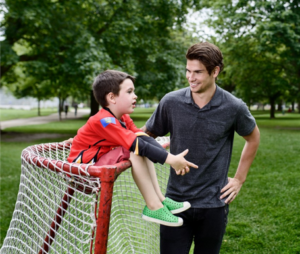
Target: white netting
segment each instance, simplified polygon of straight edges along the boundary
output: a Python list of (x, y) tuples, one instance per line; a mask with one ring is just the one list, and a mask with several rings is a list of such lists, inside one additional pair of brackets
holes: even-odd
[[(108, 246), (108, 253), (116, 254), (119, 253), (130, 254), (134, 253), (147, 254), (155, 254), (159, 253), (159, 225), (155, 223), (150, 223), (142, 219), (142, 211), (145, 205), (145, 202), (132, 178), (131, 169), (126, 169), (118, 178), (114, 186), (112, 211), (111, 212), (110, 228)], [(155, 164), (159, 184), (163, 193), (165, 193), (169, 171), (169, 167), (166, 165)], [(169, 137), (160, 137), (156, 139), (161, 145), (169, 144)]]
[[(42, 246), (46, 246), (50, 253), (90, 253), (90, 250), (94, 250), (95, 242), (95, 233), (97, 211), (101, 184), (99, 178), (91, 177), (88, 172), (89, 166), (85, 164), (71, 164), (66, 162), (70, 149), (69, 145), (62, 143), (54, 143), (33, 146), (26, 148), (22, 153), (22, 169), (18, 197), (11, 222), (1, 250), (1, 254), (12, 253), (41, 253)], [(115, 254), (124, 253), (159, 253), (159, 226), (154, 223), (150, 223), (141, 219), (141, 214), (145, 203), (132, 178), (130, 169), (126, 169), (117, 179), (114, 186), (107, 253)], [(164, 193), (169, 171), (168, 167), (156, 164), (156, 167), (159, 183)], [(45, 245), (45, 238), (49, 234), (50, 226), (55, 216), (62, 221), (54, 224), (58, 231), (53, 229), (48, 240), (53, 243)], [(165, 144), (169, 142), (169, 138), (157, 138), (158, 143)], [(62, 207), (58, 216), (57, 213), (58, 207)], [(55, 236), (51, 235), (55, 231)]]

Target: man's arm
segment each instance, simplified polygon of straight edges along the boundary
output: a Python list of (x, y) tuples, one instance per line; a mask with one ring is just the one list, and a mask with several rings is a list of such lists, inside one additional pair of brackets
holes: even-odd
[(151, 137), (153, 137), (155, 139), (157, 136), (149, 131), (147, 129), (145, 124), (144, 126), (140, 128), (140, 129)]
[(221, 191), (222, 194), (220, 198), (223, 199), (221, 198), (227, 197), (225, 203), (229, 204), (233, 201), (239, 192), (242, 186), (246, 179), (248, 172), (253, 161), (256, 155), (260, 141), (260, 135), (258, 127), (256, 126), (251, 134), (243, 137), (246, 141), (241, 156), (237, 170), (235, 175), (234, 178), (228, 178), (229, 180), (228, 184), (224, 187)]

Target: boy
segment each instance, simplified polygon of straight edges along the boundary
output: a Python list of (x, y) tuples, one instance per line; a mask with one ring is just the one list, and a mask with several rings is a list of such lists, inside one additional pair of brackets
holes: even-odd
[(97, 162), (96, 165), (103, 165), (107, 160), (112, 158), (117, 149), (121, 151), (132, 163), (132, 175), (138, 187), (146, 202), (142, 218), (146, 220), (168, 226), (180, 226), (184, 223), (182, 219), (173, 215), (186, 210), (191, 206), (188, 202), (176, 202), (163, 196), (159, 187), (154, 166), (152, 162), (167, 163), (171, 165), (179, 175), (182, 169), (189, 170), (189, 167), (198, 167), (196, 165), (185, 160), (184, 157), (189, 151), (187, 150), (175, 156), (169, 153), (164, 149), (153, 139), (136, 127), (128, 114), (133, 113), (135, 106), (137, 97), (134, 92), (134, 78), (127, 74), (119, 71), (107, 70), (96, 77), (93, 86), (93, 92), (96, 99), (102, 108), (97, 114), (89, 118), (88, 122), (80, 129), (74, 139), (68, 161), (80, 163), (93, 163)]

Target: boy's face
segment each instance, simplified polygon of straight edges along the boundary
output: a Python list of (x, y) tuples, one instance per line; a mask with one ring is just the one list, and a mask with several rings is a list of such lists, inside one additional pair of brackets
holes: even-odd
[(216, 76), (217, 78), (218, 72), (216, 69), (212, 71), (211, 75), (209, 75), (207, 70), (205, 66), (198, 60), (187, 60), (186, 69), (186, 77), (189, 83), (191, 91), (194, 93), (202, 93), (214, 87), (215, 81)]
[(120, 84), (120, 88), (119, 95), (115, 97), (116, 103), (116, 110), (118, 111), (117, 113), (118, 115), (129, 114), (133, 112), (135, 107), (137, 97), (134, 92), (134, 85), (131, 79), (126, 79)]

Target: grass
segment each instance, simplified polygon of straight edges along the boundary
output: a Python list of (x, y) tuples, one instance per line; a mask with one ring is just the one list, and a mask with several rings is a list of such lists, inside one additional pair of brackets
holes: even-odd
[[(300, 114), (276, 114), (276, 119), (268, 119), (268, 114), (255, 114), (261, 134), (261, 144), (256, 158), (248, 175), (247, 180), (235, 201), (230, 205), (229, 220), (221, 251), (222, 254), (242, 253), (249, 254), (267, 254), (271, 253), (300, 254), (300, 219), (299, 215), (300, 205), (299, 199), (300, 193), (300, 187), (299, 183), (300, 175)], [(25, 143), (11, 142), (1, 142), (1, 172), (0, 193), (1, 205), (0, 209), (1, 235), (0, 245), (2, 245), (14, 208), (18, 190), (20, 171), (20, 156), (22, 149), (32, 144), (61, 141), (61, 139), (39, 140)], [(77, 129), (85, 123), (86, 119), (82, 120), (70, 120), (51, 124), (27, 126), (6, 129), (20, 132), (25, 130), (28, 134), (42, 129), (42, 132), (54, 133), (67, 133), (71, 136), (75, 134)], [(244, 139), (236, 135), (235, 139), (229, 176), (233, 176), (237, 167), (240, 154), (244, 144)], [(141, 127), (152, 113), (151, 109), (138, 109), (132, 116), (137, 126)]]
[[(300, 173), (299, 169), (300, 161), (300, 131), (295, 131), (279, 130), (267, 128), (260, 128), (261, 136), (261, 144), (256, 158), (248, 175), (247, 180), (235, 202), (230, 205), (229, 221), (223, 243), (221, 253), (300, 253), (300, 248), (299, 244), (300, 240), (300, 220), (299, 213), (300, 205), (299, 201), (300, 191), (299, 181)], [(236, 137), (234, 145), (234, 151), (231, 165), (229, 175), (233, 176), (237, 166), (240, 150), (244, 143), (242, 138)]]
[(286, 113), (284, 114), (280, 113), (276, 113), (274, 119), (270, 119), (270, 118), (269, 114), (265, 113), (260, 113), (258, 114), (254, 112), (252, 112), (254, 116), (255, 117), (259, 127), (270, 128), (278, 128), (276, 129), (289, 128), (298, 129), (299, 131), (300, 125), (300, 117), (298, 113)]
[[(0, 109), (0, 121), (5, 121), (22, 118), (27, 118), (36, 117), (38, 116), (38, 112), (37, 109), (26, 110), (18, 109)], [(57, 112), (57, 108), (41, 108), (41, 116), (46, 116)]]
[[(88, 119), (88, 117), (84, 118), (74, 120), (64, 119), (64, 121), (57, 121), (44, 124), (36, 125), (19, 126), (15, 127), (6, 128), (5, 131), (11, 132), (34, 133), (54, 133), (65, 134), (76, 135), (78, 129), (84, 125)], [(146, 109), (146, 112), (140, 112), (143, 110), (139, 108), (139, 109), (134, 112), (131, 116), (135, 123), (137, 127), (141, 127), (144, 125), (146, 121), (154, 110), (155, 109)]]

